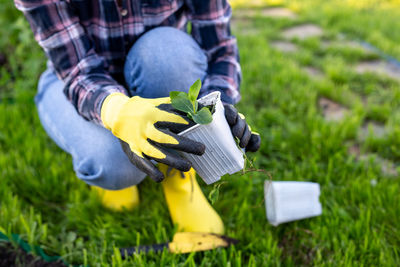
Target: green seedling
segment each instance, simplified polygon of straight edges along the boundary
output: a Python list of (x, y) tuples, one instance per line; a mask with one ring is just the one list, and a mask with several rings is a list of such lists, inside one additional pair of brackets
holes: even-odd
[(208, 199), (209, 199), (212, 205), (217, 201), (219, 197), (220, 187), (222, 184), (227, 183), (226, 181), (222, 181), (218, 183), (215, 183), (213, 188), (208, 195)]
[(198, 124), (207, 124), (211, 123), (212, 119), (212, 115), (210, 109), (207, 107), (203, 107), (198, 111), (199, 106), (197, 100), (201, 87), (201, 81), (199, 78), (190, 88), (188, 93), (175, 91), (170, 92), (171, 103), (174, 108), (187, 114), (188, 117)]

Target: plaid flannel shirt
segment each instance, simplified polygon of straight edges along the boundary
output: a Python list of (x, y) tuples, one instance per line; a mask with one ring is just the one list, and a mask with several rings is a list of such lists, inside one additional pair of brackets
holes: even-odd
[(191, 34), (206, 54), (208, 59), (208, 70), (200, 94), (204, 95), (212, 91), (221, 91), (223, 102), (235, 104), (240, 98), (239, 87), (241, 76), (236, 39), (231, 35), (229, 23), (231, 15), (231, 8), (226, 0), (96, 0), (14, 0), (16, 7), (24, 13), (28, 20), (39, 44), (44, 50), (52, 66), (59, 78), (65, 82), (64, 92), (81, 116), (101, 125), (100, 109), (103, 101), (110, 93), (119, 92), (129, 95), (124, 86), (123, 69), (125, 58), (130, 48), (143, 33), (157, 26), (171, 26), (182, 30), (186, 29), (187, 21), (191, 22)]

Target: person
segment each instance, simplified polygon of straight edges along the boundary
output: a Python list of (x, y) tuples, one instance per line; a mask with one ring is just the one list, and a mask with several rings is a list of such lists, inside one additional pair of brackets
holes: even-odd
[[(98, 192), (105, 206), (119, 210), (136, 206), (139, 200), (137, 186), (147, 175), (161, 183), (172, 220), (183, 231), (223, 233), (224, 229), (222, 220), (205, 198), (195, 178), (195, 173), (189, 162), (174, 152), (181, 151), (201, 155), (205, 149), (203, 144), (177, 135), (178, 131), (188, 126), (188, 119), (171, 109), (169, 91), (188, 91), (191, 84), (199, 78), (204, 82), (199, 95), (203, 96), (213, 91), (220, 91), (226, 114), (234, 136), (240, 138), (240, 146), (249, 151), (256, 151), (260, 145), (259, 134), (252, 133), (245, 120), (232, 105), (240, 100), (239, 86), (241, 79), (238, 50), (236, 40), (230, 31), (231, 6), (224, 0), (109, 0), (105, 1), (77, 0), (14, 0), (16, 7), (23, 12), (30, 24), (36, 40), (43, 49), (48, 59), (48, 68), (40, 77), (35, 100), (42, 125), (48, 134), (61, 148), (72, 156), (74, 170), (78, 178), (90, 185)], [(121, 143), (128, 147), (124, 152)]]

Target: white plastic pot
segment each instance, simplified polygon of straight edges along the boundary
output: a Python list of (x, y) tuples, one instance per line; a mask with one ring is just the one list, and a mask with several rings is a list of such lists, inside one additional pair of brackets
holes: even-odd
[(194, 155), (186, 153), (182, 153), (184, 157), (190, 161), (193, 167), (199, 175), (207, 184), (211, 184), (219, 180), (224, 175), (228, 173), (232, 174), (241, 170), (244, 168), (244, 160), (243, 153), (237, 146), (225, 117), (224, 111), (224, 107), (220, 99), (220, 92), (213, 92), (197, 100), (199, 103), (206, 106), (213, 105), (215, 106), (215, 110), (213, 114), (213, 119), (210, 124), (202, 125), (198, 124), (178, 134), (199, 142), (203, 143), (206, 147), (205, 153), (201, 156)]
[(273, 225), (276, 226), (282, 223), (303, 219), (320, 215), (322, 214), (322, 208), (319, 201), (320, 189), (319, 183), (290, 181), (276, 181), (278, 182), (265, 181), (264, 188), (266, 211), (268, 221)]

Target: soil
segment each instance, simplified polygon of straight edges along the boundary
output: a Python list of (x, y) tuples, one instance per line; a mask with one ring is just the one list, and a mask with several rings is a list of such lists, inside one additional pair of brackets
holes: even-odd
[(47, 262), (39, 258), (27, 253), (21, 249), (16, 249), (10, 244), (0, 244), (0, 265), (1, 267), (5, 266), (10, 267), (18, 266), (35, 267), (65, 267), (66, 265), (60, 261), (54, 262)]
[(0, 66), (2, 66), (6, 64), (7, 62), (7, 58), (4, 53), (0, 53)]
[(291, 257), (291, 260), (293, 260), (295, 266), (311, 266), (314, 258), (316, 255), (316, 249), (315, 245), (311, 243), (309, 236), (314, 236), (314, 233), (307, 229), (299, 228), (292, 230), (286, 230), (289, 228), (283, 228), (282, 233), (282, 237), (279, 243), (278, 242), (278, 246), (283, 252), (283, 258)]

